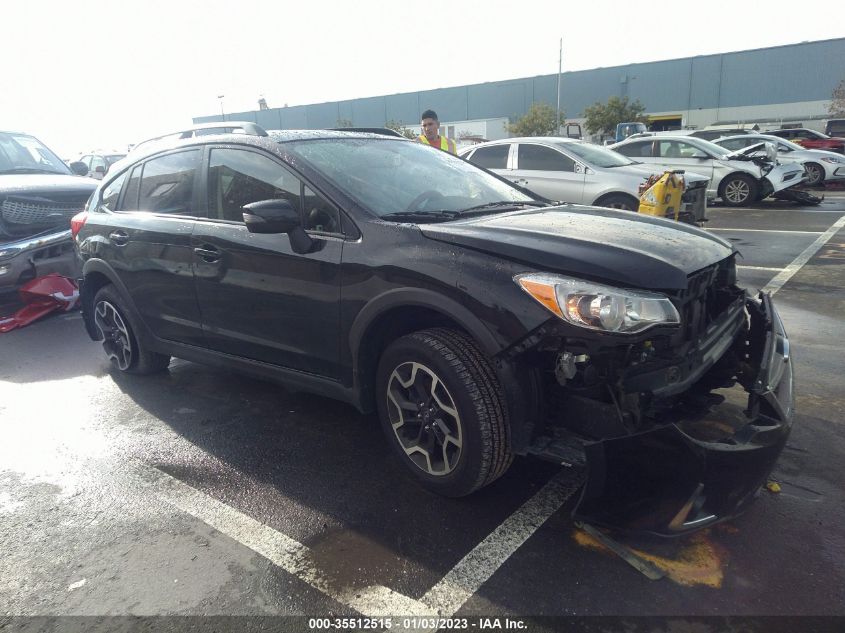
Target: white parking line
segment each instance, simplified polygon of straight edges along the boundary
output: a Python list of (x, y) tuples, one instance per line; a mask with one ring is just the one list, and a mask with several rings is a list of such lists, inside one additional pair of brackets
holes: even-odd
[(331, 582), (329, 577), (314, 565), (310, 548), (199, 491), (155, 468), (140, 466), (142, 478), (152, 483), (158, 496), (179, 509), (196, 518), (266, 558), (273, 563), (334, 600), (370, 617), (388, 617), (394, 615), (430, 616), (435, 614), (426, 605), (382, 586), (370, 586), (362, 588), (338, 588)]
[(761, 229), (737, 228), (708, 228), (706, 230), (716, 232), (757, 232), (768, 233), (791, 234), (821, 235), (824, 232), (820, 231), (787, 230)]
[(785, 269), (778, 267), (765, 267), (759, 266), (741, 265), (737, 265), (737, 269), (742, 269), (763, 271), (772, 272), (779, 272)]
[(426, 593), (421, 600), (435, 609), (441, 617), (450, 617), (485, 583), (523, 543), (577, 491), (583, 480), (576, 472), (562, 470), (539, 491), (460, 561), (446, 576)]
[(138, 463), (136, 469), (140, 478), (153, 488), (158, 497), (252, 550), (332, 599), (368, 617), (412, 616), (431, 617), (451, 617), (504, 563), (519, 547), (579, 489), (584, 478), (577, 472), (562, 470), (470, 552), (419, 601), (380, 585), (364, 587), (338, 587), (325, 572), (315, 566), (310, 548), (155, 468)]
[(823, 233), (801, 253), (785, 268), (768, 283), (761, 291), (768, 292), (774, 295), (786, 284), (791, 277), (795, 274), (841, 229), (845, 226), (845, 216), (841, 216), (834, 224)]

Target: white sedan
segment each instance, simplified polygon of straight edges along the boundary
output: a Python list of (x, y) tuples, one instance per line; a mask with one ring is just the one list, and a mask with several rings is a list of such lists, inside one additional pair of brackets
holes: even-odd
[(651, 166), (657, 166), (662, 170), (685, 169), (710, 178), (709, 198), (721, 198), (725, 205), (735, 207), (748, 206), (759, 200), (805, 181), (804, 166), (795, 163), (781, 164), (777, 161), (774, 147), (770, 146), (771, 153), (748, 155), (741, 152), (731, 153), (726, 149), (705, 140), (689, 136), (673, 136), (658, 136), (632, 137), (611, 147), (614, 151)]
[(825, 182), (840, 181), (845, 180), (845, 156), (831, 151), (807, 149), (790, 141), (770, 135), (758, 134), (744, 134), (746, 135), (728, 136), (715, 140), (714, 143), (730, 151), (738, 151), (755, 144), (763, 142), (769, 142), (775, 145), (778, 153), (778, 160), (783, 163), (796, 163), (803, 164), (807, 176), (806, 185), (819, 185)]

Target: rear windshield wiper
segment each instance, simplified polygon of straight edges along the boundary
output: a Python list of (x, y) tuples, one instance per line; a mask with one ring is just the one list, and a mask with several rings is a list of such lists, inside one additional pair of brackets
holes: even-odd
[(412, 220), (431, 221), (448, 220), (453, 219), (459, 216), (459, 212), (448, 210), (438, 210), (424, 211), (403, 211), (390, 213), (380, 216), (381, 219), (392, 220)]

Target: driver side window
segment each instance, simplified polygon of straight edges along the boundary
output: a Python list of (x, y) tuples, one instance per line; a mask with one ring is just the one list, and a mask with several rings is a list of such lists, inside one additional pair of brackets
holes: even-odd
[(212, 149), (209, 162), (208, 181), (208, 214), (210, 218), (244, 223), (242, 206), (258, 201), (274, 199), (287, 200), (301, 215), (302, 211), (300, 200), (301, 183), (299, 179), (282, 166), (269, 158), (251, 151), (232, 149)]

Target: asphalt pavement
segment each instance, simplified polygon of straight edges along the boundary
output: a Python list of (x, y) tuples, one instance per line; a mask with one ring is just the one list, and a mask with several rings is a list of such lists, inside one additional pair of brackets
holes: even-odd
[(741, 252), (740, 283), (772, 292), (791, 339), (796, 366), (797, 413), (791, 439), (772, 475), (772, 485), (740, 519), (672, 541), (621, 540), (664, 572), (663, 580), (651, 581), (574, 524), (569, 514), (577, 497), (578, 473), (523, 457), (499, 481), (466, 499), (445, 499), (427, 493), (407, 479), (392, 460), (376, 419), (332, 400), (288, 392), (277, 385), (176, 359), (165, 374), (141, 378), (113, 374), (98, 344), (86, 338), (79, 312), (57, 315), (0, 336), (0, 506), (0, 616), (210, 616), (467, 617), (468, 628), (484, 628), (482, 618), (509, 618), (543, 631), (538, 616), (845, 616), (845, 389), (843, 382), (845, 342), (845, 194), (832, 194), (816, 208), (764, 202), (758, 209), (711, 208), (708, 229), (734, 243)]

